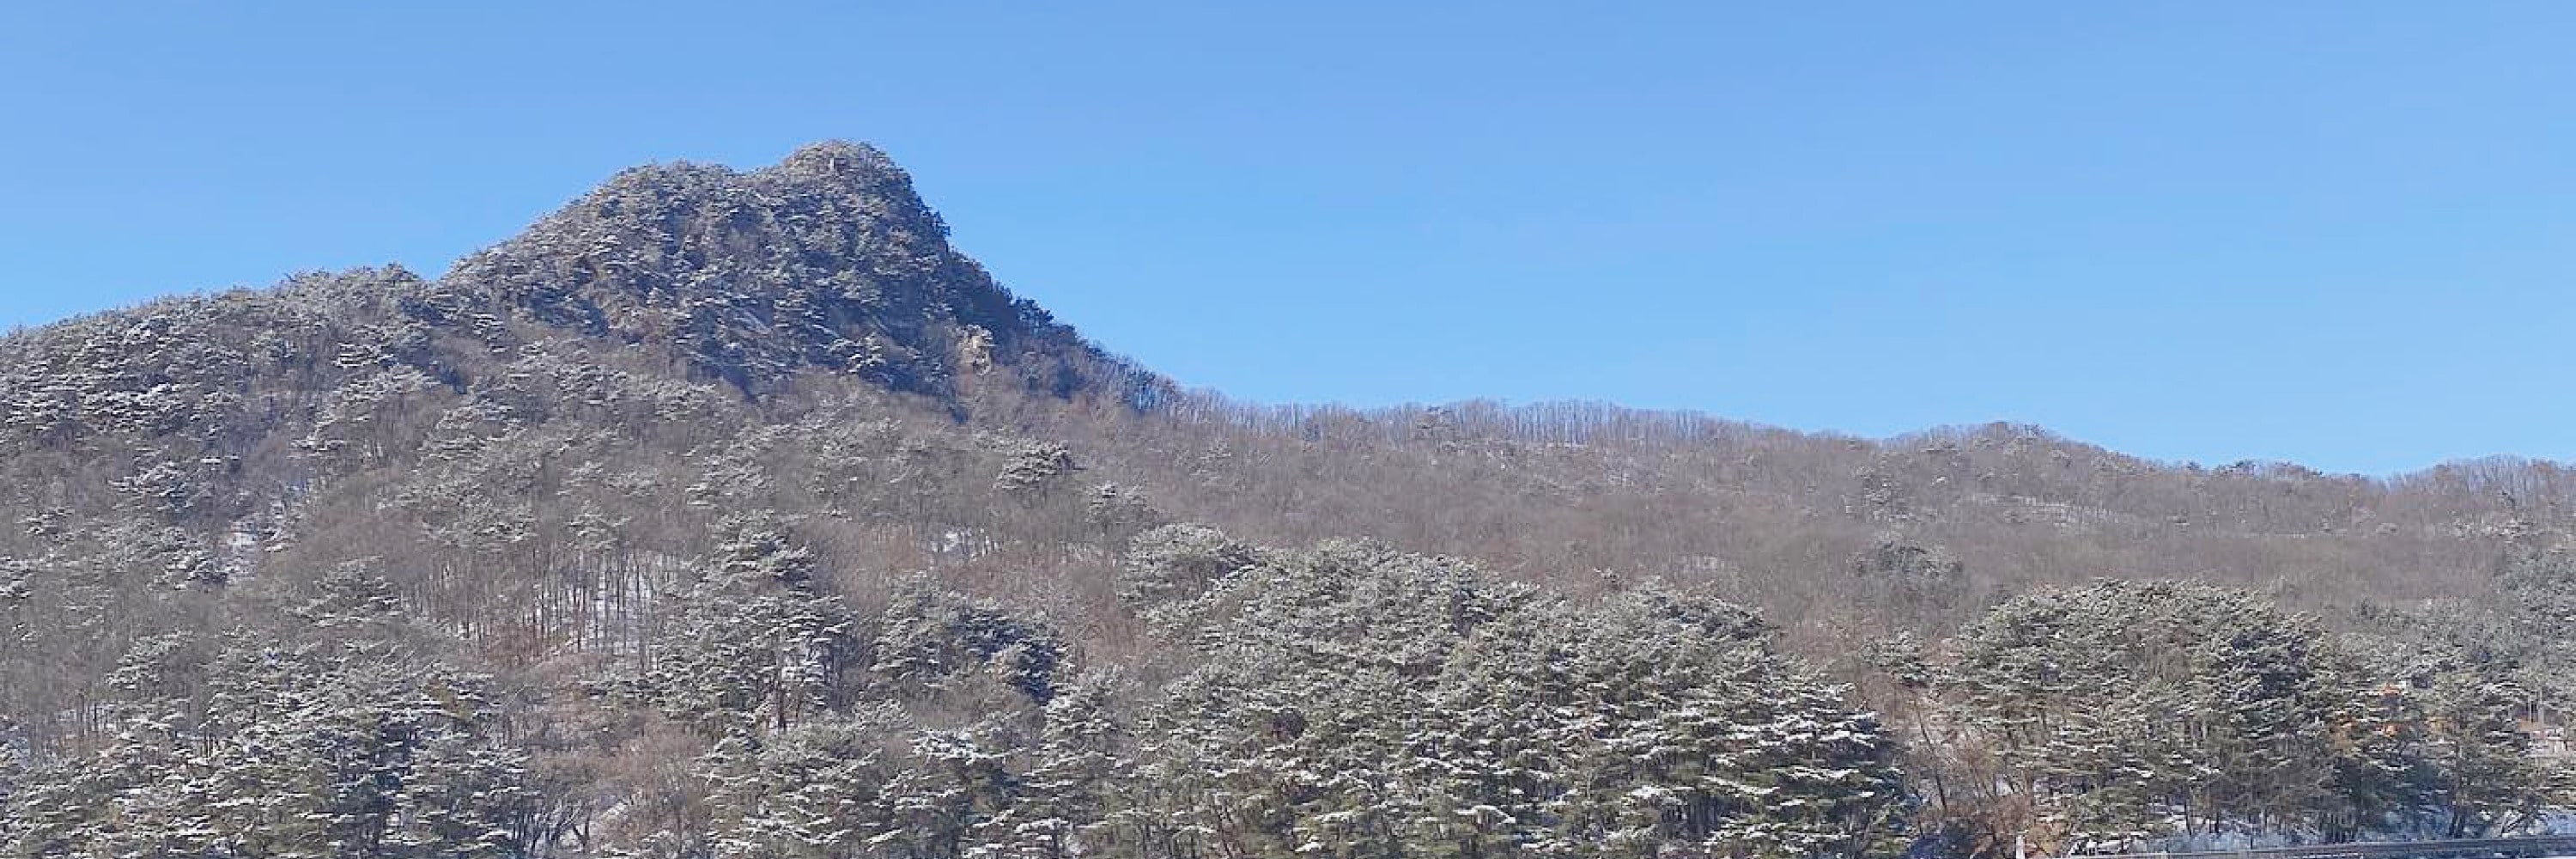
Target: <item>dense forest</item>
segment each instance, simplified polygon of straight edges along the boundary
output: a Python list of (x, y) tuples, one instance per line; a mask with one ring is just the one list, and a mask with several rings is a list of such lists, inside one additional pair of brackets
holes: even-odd
[(2018, 425), (1946, 428), (1893, 439), (1848, 438), (1588, 403), (1357, 408), (1248, 405), (1180, 386), (1089, 342), (961, 255), (903, 172), (873, 147), (827, 142), (754, 172), (680, 163), (634, 169), (436, 279), (393, 267), (298, 276), (271, 288), (179, 297), (0, 338), (0, 853), (16, 856), (791, 857), (1614, 857), (1969, 856), (2195, 843), (2491, 835), (2541, 826), (2576, 804), (2576, 770), (2560, 733), (2575, 702), (2576, 473), (2553, 463), (2494, 458), (2380, 480), (2257, 462), (2214, 467), (2139, 460)]

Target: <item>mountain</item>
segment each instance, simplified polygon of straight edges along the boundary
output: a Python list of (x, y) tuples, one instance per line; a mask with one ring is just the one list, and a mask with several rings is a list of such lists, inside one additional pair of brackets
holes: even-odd
[[(2497, 458), (2382, 481), (2251, 462), (2217, 469), (2143, 461), (2015, 425), (1955, 428), (1871, 441), (1594, 404), (1465, 404), (1373, 410), (1249, 405), (1180, 386), (1092, 344), (966, 258), (896, 164), (867, 145), (819, 143), (754, 172), (683, 163), (633, 169), (433, 280), (396, 267), (303, 275), (271, 288), (164, 300), (0, 338), (0, 744), (0, 846), (23, 855), (1314, 855), (1877, 855), (1902, 845), (1975, 854), (2035, 833), (2069, 845), (2278, 825), (2321, 838), (2427, 825), (2504, 832), (2538, 815), (2557, 775), (2527, 766), (2570, 683), (2545, 621), (2576, 596), (2565, 554), (2576, 476), (2552, 463)], [(2104, 735), (2164, 757), (2108, 761)]]

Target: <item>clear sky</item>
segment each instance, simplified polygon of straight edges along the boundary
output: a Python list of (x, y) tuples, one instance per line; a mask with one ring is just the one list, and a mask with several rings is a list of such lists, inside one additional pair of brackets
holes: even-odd
[(1605, 400), (1867, 435), (2008, 419), (2165, 460), (2288, 459), (2335, 471), (2388, 473), (2491, 452), (2576, 459), (2576, 51), (2576, 4), (2265, 1), (2261, 3), (1455, 4), (496, 3), (10, 3), (0, 22), (0, 325), (32, 324), (173, 292), (270, 282), (293, 271), (396, 262), (433, 274), (630, 164), (684, 159), (756, 167), (817, 138), (873, 140), (907, 165), (968, 254), (1099, 341), (1187, 383), (1261, 401)]

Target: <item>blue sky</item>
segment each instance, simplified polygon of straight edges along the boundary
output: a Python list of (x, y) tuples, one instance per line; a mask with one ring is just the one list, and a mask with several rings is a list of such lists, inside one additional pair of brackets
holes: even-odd
[(2139, 455), (2220, 463), (2254, 457), (2381, 474), (2492, 452), (2576, 459), (2576, 307), (2567, 288), (2576, 265), (2576, 5), (2545, 3), (1512, 4), (1100, 4), (13, 4), (0, 13), (0, 325), (32, 324), (173, 292), (271, 282), (293, 271), (396, 262), (433, 274), (630, 164), (685, 159), (755, 167), (817, 138), (869, 139), (906, 164), (970, 255), (1101, 342), (1190, 384), (1262, 401), (1606, 400), (1870, 435), (1993, 420), (2027, 421)]

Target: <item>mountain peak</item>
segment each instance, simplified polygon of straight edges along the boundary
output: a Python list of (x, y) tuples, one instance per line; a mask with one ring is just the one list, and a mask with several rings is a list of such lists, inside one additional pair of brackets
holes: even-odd
[(914, 191), (909, 176), (876, 146), (836, 140), (803, 146), (776, 164), (748, 172), (684, 162), (627, 169), (507, 242), (464, 259), (440, 283), (453, 291), (479, 294), (542, 322), (639, 344), (666, 343), (678, 347), (693, 368), (756, 393), (812, 367), (857, 374), (902, 390), (945, 397), (962, 368), (1013, 367), (1033, 385), (1066, 396), (1111, 363), (1033, 303), (1015, 298), (976, 263), (947, 244), (948, 226)]
[(884, 151), (870, 144), (834, 139), (803, 145), (769, 169), (792, 179), (843, 181), (891, 177), (909, 186), (909, 178)]
[(881, 149), (869, 144), (835, 139), (803, 145), (775, 163), (746, 171), (719, 164), (684, 161), (651, 163), (621, 170), (552, 216), (531, 227), (533, 233), (568, 217), (578, 218), (587, 210), (596, 215), (613, 216), (635, 208), (687, 207), (704, 202), (707, 191), (757, 190), (765, 193), (770, 204), (827, 199), (857, 202), (879, 210), (874, 214), (937, 219), (913, 189), (911, 176)]

